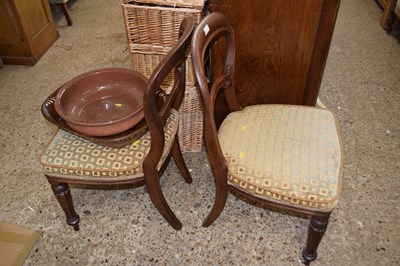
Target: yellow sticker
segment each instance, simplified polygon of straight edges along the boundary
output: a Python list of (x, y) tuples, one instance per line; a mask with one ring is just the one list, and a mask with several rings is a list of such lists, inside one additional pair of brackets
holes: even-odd
[(140, 142), (137, 140), (133, 142), (131, 146), (132, 147), (138, 144)]
[(242, 152), (239, 153), (239, 158), (244, 158), (244, 153)]
[(242, 126), (242, 130), (244, 133), (247, 129), (247, 126)]
[(115, 103), (116, 108), (117, 107), (121, 107), (123, 105), (119, 103)]

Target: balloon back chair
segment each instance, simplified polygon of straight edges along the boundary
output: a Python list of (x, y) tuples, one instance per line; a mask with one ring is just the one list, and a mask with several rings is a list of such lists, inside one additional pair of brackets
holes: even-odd
[[(331, 212), (337, 203), (341, 182), (342, 151), (335, 116), (328, 110), (305, 106), (266, 104), (241, 107), (235, 93), (234, 83), (235, 41), (233, 29), (226, 16), (216, 12), (206, 16), (194, 31), (192, 41), (192, 59), (203, 102), (205, 130), (205, 141), (209, 159), (215, 178), (216, 192), (214, 205), (202, 225), (208, 227), (217, 219), (225, 206), (229, 191), (240, 198), (265, 206), (292, 212), (311, 217), (309, 225), (307, 243), (302, 253), (303, 263), (307, 265), (317, 258), (317, 248), (326, 230)], [(223, 73), (210, 78), (206, 76), (205, 67), (208, 71), (209, 50), (217, 42), (226, 44), (226, 54), (218, 54), (225, 62)], [(223, 94), (230, 112), (217, 130), (214, 113), (215, 101), (219, 92)], [(211, 57), (211, 62), (218, 59)], [(226, 39), (222, 43), (219, 39)]]
[[(177, 42), (156, 68), (149, 79), (143, 98), (144, 116), (148, 129), (146, 134), (130, 145), (120, 148), (113, 148), (99, 145), (88, 140), (59, 129), (42, 153), (39, 159), (42, 168), (51, 186), (58, 201), (65, 213), (67, 222), (75, 231), (79, 230), (79, 217), (74, 208), (70, 191), (69, 184), (111, 186), (128, 185), (145, 185), (148, 193), (155, 206), (172, 227), (178, 230), (181, 229), (182, 225), (170, 208), (164, 197), (160, 187), (159, 179), (167, 165), (172, 155), (182, 175), (187, 183), (191, 183), (192, 179), (183, 160), (177, 137), (178, 123), (178, 109), (184, 94), (185, 84), (185, 53), (189, 47), (194, 26), (193, 18), (187, 18), (182, 21), (180, 30), (181, 34)], [(174, 84), (172, 90), (161, 107), (156, 108), (157, 93), (163, 81), (175, 67)]]

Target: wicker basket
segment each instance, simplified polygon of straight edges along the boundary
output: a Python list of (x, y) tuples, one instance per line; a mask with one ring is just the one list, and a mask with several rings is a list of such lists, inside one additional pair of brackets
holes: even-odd
[[(195, 76), (192, 62), (190, 56), (186, 61), (186, 84), (185, 93), (179, 112), (179, 127), (178, 136), (182, 152), (200, 152), (202, 147), (203, 125), (203, 118), (201, 97), (197, 88), (195, 85)], [(132, 59), (132, 65), (133, 69), (138, 71), (149, 77), (155, 68), (165, 55), (159, 54), (148, 54), (139, 52), (131, 53)], [(170, 72), (168, 76), (161, 86), (168, 94), (173, 87), (173, 72)]]
[(179, 110), (179, 123), (178, 136), (181, 149), (182, 152), (200, 152), (202, 148), (203, 140), (203, 115), (201, 98), (198, 91), (197, 87), (193, 86), (193, 87), (186, 86), (185, 95), (183, 101)]
[[(157, 52), (164, 52), (166, 47), (169, 48), (175, 44), (179, 35), (180, 22), (187, 16), (192, 16), (197, 24), (200, 21), (203, 11), (204, 1), (182, 1), (170, 1), (164, 0), (152, 1), (148, 0), (126, 1), (122, 4), (129, 48), (131, 52), (139, 51), (152, 53)], [(197, 3), (195, 8), (186, 8), (192, 2)]]
[[(160, 6), (181, 7), (191, 8), (198, 9), (202, 9), (204, 6), (205, 0), (137, 0), (133, 2), (135, 2), (143, 4), (157, 5)], [(130, 0), (123, 0), (123, 3), (129, 3), (134, 1)]]
[[(180, 23), (186, 16), (192, 16), (197, 24), (203, 16), (203, 11), (205, 0), (124, 0), (122, 5), (127, 36), (129, 49), (131, 56), (133, 69), (138, 71), (149, 77), (152, 73), (158, 64), (171, 48), (178, 41)], [(198, 90), (195, 86), (196, 80), (190, 55), (186, 61), (186, 86), (185, 95), (181, 106), (179, 110), (179, 127), (178, 136), (182, 152), (201, 152), (203, 135), (203, 116), (201, 99)], [(168, 77), (163, 83), (162, 88), (168, 93), (173, 84), (173, 72), (171, 72)]]
[[(132, 65), (133, 69), (142, 73), (149, 78), (157, 65), (158, 65), (165, 55), (166, 54), (155, 54), (143, 53), (138, 51), (131, 53)], [(195, 82), (195, 75), (192, 62), (189, 56), (186, 61), (186, 86), (194, 86)], [(172, 89), (173, 81), (173, 72), (170, 72), (168, 76), (164, 81), (162, 87), (167, 93)]]

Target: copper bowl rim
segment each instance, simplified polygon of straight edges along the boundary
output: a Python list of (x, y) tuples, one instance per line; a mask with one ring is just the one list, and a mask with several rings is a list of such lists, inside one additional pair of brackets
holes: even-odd
[(115, 72), (132, 74), (141, 79), (147, 84), (149, 79), (141, 73), (137, 71), (131, 69), (123, 68), (104, 68), (102, 69), (97, 69), (92, 71), (86, 72), (75, 77), (64, 84), (57, 93), (55, 99), (54, 106), (57, 112), (66, 122), (81, 126), (92, 127), (107, 126), (122, 122), (126, 120), (130, 119), (140, 113), (144, 113), (143, 107), (143, 103), (141, 104), (142, 108), (138, 108), (137, 111), (125, 116), (112, 121), (100, 122), (94, 122), (92, 123), (88, 122), (84, 122), (72, 119), (69, 118), (61, 108), (61, 99), (66, 90), (73, 84), (80, 80), (91, 76), (97, 74), (111, 72)]

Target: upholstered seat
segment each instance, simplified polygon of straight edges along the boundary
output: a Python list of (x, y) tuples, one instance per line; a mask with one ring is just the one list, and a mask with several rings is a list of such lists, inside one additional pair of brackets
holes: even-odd
[(221, 125), (218, 136), (223, 154), (227, 161), (229, 171), (228, 178), (229, 183), (234, 186), (258, 197), (307, 208), (331, 211), (336, 204), (340, 185), (341, 150), (336, 128), (334, 115), (329, 111), (315, 108), (285, 105), (256, 105), (247, 107), (241, 111), (230, 113)]
[[(144, 176), (142, 166), (151, 146), (151, 140), (149, 132), (130, 145), (122, 148), (113, 148), (99, 145), (62, 130), (58, 130), (42, 154), (39, 159), (40, 163), (45, 174), (55, 177), (60, 177), (66, 180), (73, 180), (77, 179), (81, 181), (101, 182), (130, 180), (136, 177), (140, 178)], [(178, 113), (173, 108), (164, 128), (165, 140), (165, 145), (163, 153), (158, 166), (158, 170), (165, 160), (174, 142), (178, 127)]]

